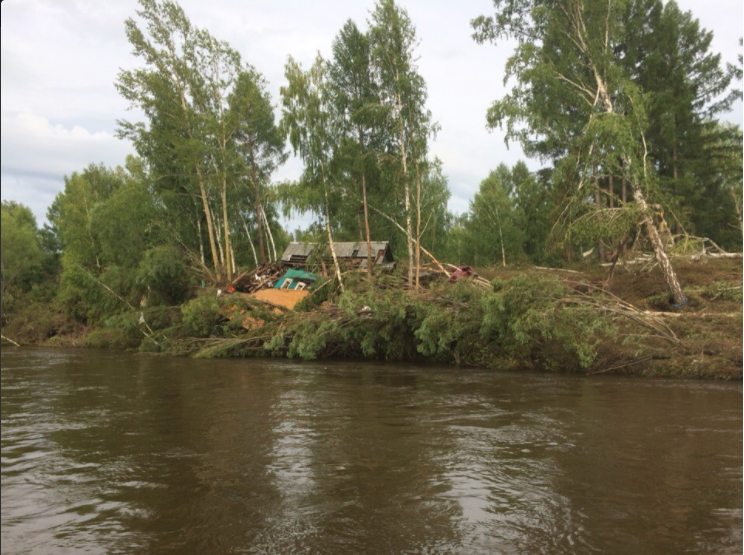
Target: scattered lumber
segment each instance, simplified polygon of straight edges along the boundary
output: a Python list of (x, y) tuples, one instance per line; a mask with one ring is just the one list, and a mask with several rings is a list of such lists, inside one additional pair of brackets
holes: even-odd
[[(546, 271), (553, 272), (561, 272), (577, 274), (582, 274), (579, 271), (562, 268), (553, 268), (538, 266), (537, 266), (532, 267), (536, 270)], [(603, 264), (604, 267), (607, 264)]]
[(744, 257), (744, 253), (727, 253), (729, 252), (713, 253), (703, 252), (699, 254), (693, 255), (690, 259), (693, 261), (698, 261), (704, 258), (719, 259), (739, 259)]
[(246, 271), (237, 276), (231, 283), (232, 287), (237, 291), (243, 293), (252, 293), (261, 289), (273, 287), (277, 280), (286, 272), (286, 268), (276, 262), (271, 264), (263, 264), (251, 270)]
[(642, 254), (635, 259), (627, 260), (619, 260), (616, 264), (612, 262), (604, 263), (599, 264), (602, 267), (610, 267), (614, 265), (620, 266), (643, 265), (648, 264), (654, 262), (654, 256), (650, 254)]

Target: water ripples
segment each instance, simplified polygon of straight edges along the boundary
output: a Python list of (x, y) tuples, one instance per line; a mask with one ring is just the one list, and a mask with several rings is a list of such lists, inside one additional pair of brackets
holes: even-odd
[(370, 364), (304, 364), (258, 361), (197, 361), (75, 351), (22, 350), (2, 352), (2, 553), (216, 553), (548, 553), (740, 553), (742, 548), (742, 454), (741, 385), (524, 375), (428, 368), (399, 368)]

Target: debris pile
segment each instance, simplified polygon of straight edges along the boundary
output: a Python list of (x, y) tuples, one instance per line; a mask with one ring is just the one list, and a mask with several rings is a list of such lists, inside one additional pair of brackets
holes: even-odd
[(286, 270), (282, 264), (278, 263), (262, 265), (248, 271), (242, 273), (234, 279), (231, 285), (234, 290), (238, 292), (250, 294), (260, 290), (274, 287), (277, 282), (284, 274)]

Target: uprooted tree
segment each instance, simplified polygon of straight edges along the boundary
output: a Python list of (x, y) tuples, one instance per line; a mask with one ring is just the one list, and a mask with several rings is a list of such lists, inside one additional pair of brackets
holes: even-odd
[[(519, 140), (527, 154), (554, 161), (554, 180), (561, 183), (567, 192), (556, 226), (564, 237), (573, 233), (600, 240), (606, 236), (611, 225), (627, 227), (630, 222), (642, 225), (653, 248), (675, 304), (685, 303), (684, 293), (670, 261), (651, 206), (647, 199), (655, 184), (655, 176), (649, 162), (646, 138), (648, 98), (623, 66), (618, 54), (625, 32), (623, 13), (626, 2), (615, 0), (494, 0), (495, 15), (489, 17), (481, 16), (472, 22), (477, 42), (514, 38), (518, 44), (508, 62), (506, 80), (514, 78), (516, 82), (509, 94), (491, 105), (487, 117), (490, 128), (506, 124), (506, 138)], [(617, 177), (632, 188), (634, 202), (618, 199), (606, 208), (601, 201), (600, 180)]]

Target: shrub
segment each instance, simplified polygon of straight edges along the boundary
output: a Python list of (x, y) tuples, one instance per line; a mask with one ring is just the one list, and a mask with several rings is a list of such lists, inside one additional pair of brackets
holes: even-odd
[(207, 291), (183, 305), (181, 308), (185, 333), (189, 334), (196, 337), (209, 337), (220, 323), (227, 321), (222, 313), (220, 304), (213, 291)]

